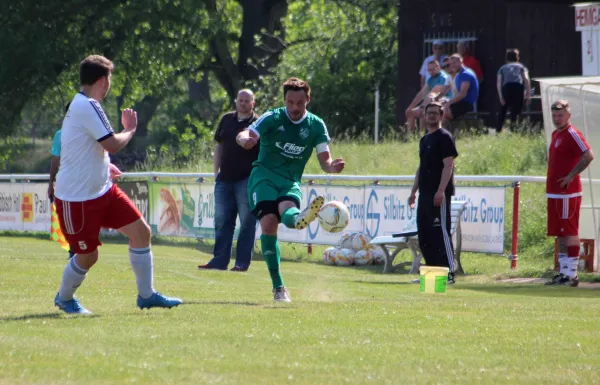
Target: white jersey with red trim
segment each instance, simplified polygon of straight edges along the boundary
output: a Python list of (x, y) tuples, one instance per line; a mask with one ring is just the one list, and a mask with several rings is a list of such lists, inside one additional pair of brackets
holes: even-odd
[(95, 100), (80, 92), (74, 98), (64, 119), (61, 131), (61, 154), (60, 165), (55, 186), (55, 196), (64, 201), (80, 202), (95, 199), (106, 193), (113, 186), (109, 176), (109, 165), (110, 161), (108, 153), (99, 143), (115, 134), (100, 104)]

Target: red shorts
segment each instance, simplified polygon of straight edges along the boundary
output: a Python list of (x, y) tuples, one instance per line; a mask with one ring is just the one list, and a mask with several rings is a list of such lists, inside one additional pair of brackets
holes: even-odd
[(547, 235), (560, 237), (567, 236), (577, 236), (579, 233), (579, 217), (582, 198), (583, 197), (579, 196), (578, 197), (564, 198), (548, 198), (547, 227)]
[(60, 226), (72, 250), (77, 253), (86, 254), (93, 252), (101, 245), (99, 234), (101, 227), (107, 228), (118, 229), (132, 223), (141, 218), (141, 213), (124, 192), (115, 184), (102, 196), (92, 200), (80, 202), (74, 202), (62, 201), (56, 197), (56, 208)]

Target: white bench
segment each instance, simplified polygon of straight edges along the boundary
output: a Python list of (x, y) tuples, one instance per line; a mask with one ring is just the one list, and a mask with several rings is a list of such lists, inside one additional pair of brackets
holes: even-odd
[[(415, 218), (404, 228), (402, 233), (377, 237), (371, 240), (370, 244), (380, 246), (385, 254), (385, 263), (383, 273), (391, 273), (397, 268), (412, 265), (409, 274), (418, 274), (421, 263), (422, 256), (419, 245)], [(452, 201), (451, 206), (451, 233), (455, 250), (456, 272), (462, 274), (464, 273), (460, 260), (462, 238), (461, 229), (461, 216), (468, 203), (465, 201)], [(406, 248), (411, 251), (413, 258), (412, 262), (404, 262), (394, 265), (393, 263), (398, 253)], [(395, 249), (390, 254), (390, 248)]]

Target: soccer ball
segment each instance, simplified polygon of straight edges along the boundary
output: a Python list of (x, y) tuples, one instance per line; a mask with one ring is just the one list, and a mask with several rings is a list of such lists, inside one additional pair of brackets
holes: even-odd
[(332, 233), (336, 233), (340, 232), (346, 228), (349, 222), (349, 212), (346, 206), (342, 202), (336, 201), (331, 201), (324, 204), (319, 211), (317, 215), (318, 215), (319, 222), (325, 231)]
[(369, 249), (364, 249), (366, 250), (361, 250), (355, 253), (354, 260), (355, 264), (358, 265), (368, 265), (372, 263), (373, 261), (373, 257), (371, 254)]
[(350, 249), (340, 249), (336, 254), (336, 264), (339, 266), (348, 266), (353, 264), (354, 262), (354, 251)]
[(339, 248), (345, 248), (352, 249), (352, 242), (353, 236), (358, 233), (356, 232), (344, 232), (341, 237), (336, 246)]
[(367, 249), (371, 240), (369, 236), (366, 234), (358, 232), (359, 233), (356, 233), (351, 237), (352, 241), (352, 248), (353, 250), (358, 251)]
[(328, 265), (332, 265), (336, 264), (336, 256), (339, 250), (338, 248), (334, 247), (330, 247), (323, 251), (323, 261)]
[(381, 247), (378, 247), (374, 245), (370, 245), (368, 249), (373, 258), (373, 264), (379, 265), (380, 264), (384, 264), (385, 262), (385, 255)]

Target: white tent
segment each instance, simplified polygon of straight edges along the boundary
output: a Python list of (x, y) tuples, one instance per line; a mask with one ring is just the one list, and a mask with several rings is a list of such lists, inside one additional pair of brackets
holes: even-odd
[(595, 239), (595, 245), (594, 270), (598, 271), (598, 266), (600, 251), (599, 227), (600, 223), (600, 76), (586, 77), (572, 77), (535, 78), (540, 84), (544, 128), (548, 147), (553, 129), (550, 106), (555, 100), (564, 99), (569, 101), (572, 116), (571, 121), (585, 136), (595, 154), (596, 158), (588, 168), (581, 176), (584, 191), (580, 221), (580, 234), (581, 238)]

